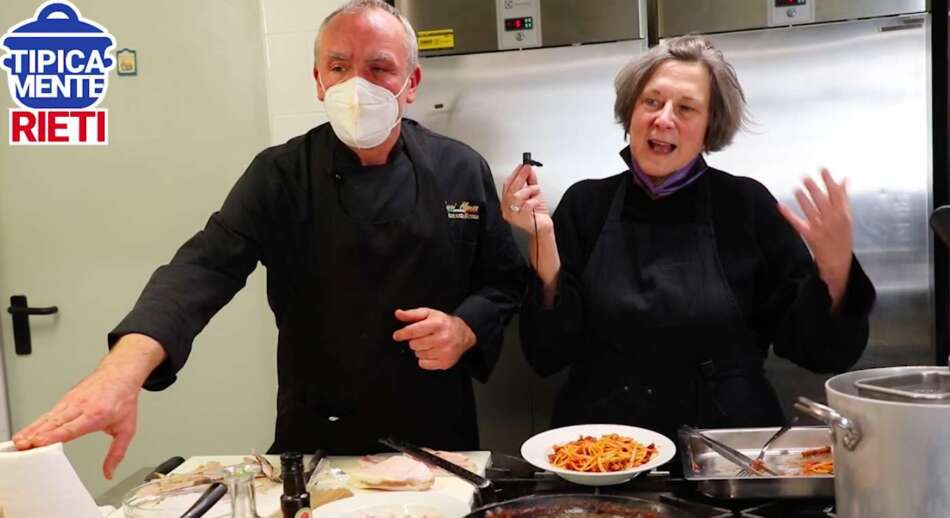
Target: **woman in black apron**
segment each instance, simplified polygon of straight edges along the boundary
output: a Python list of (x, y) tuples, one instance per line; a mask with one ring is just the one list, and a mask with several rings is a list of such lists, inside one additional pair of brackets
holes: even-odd
[(630, 145), (620, 153), (631, 169), (613, 177), (579, 182), (568, 190), (551, 218), (531, 166), (520, 166), (505, 183), (501, 198), (505, 219), (531, 236), (531, 261), (537, 275), (521, 313), (522, 344), (530, 364), (543, 376), (569, 368), (568, 380), (555, 401), (553, 426), (605, 422), (648, 427), (673, 438), (678, 426), (727, 427), (779, 425), (785, 420), (774, 391), (764, 374), (763, 362), (770, 349), (812, 371), (844, 371), (860, 358), (868, 339), (868, 319), (875, 291), (852, 253), (850, 220), (844, 187), (823, 170), (824, 190), (808, 179), (797, 197), (805, 218), (778, 204), (761, 183), (707, 167), (702, 154), (724, 148), (745, 120), (745, 101), (733, 69), (706, 39), (689, 35), (661, 45), (626, 67), (618, 76), (615, 115), (629, 136)]

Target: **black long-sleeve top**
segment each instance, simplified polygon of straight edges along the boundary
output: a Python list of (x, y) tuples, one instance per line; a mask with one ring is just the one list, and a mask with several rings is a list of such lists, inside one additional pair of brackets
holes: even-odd
[(697, 198), (704, 183), (710, 187), (711, 215), (720, 260), (727, 280), (738, 302), (744, 320), (764, 358), (771, 346), (776, 354), (814, 372), (840, 372), (852, 366), (864, 352), (868, 337), (868, 319), (876, 292), (857, 259), (853, 257), (845, 295), (838, 312), (831, 313), (831, 297), (803, 240), (777, 209), (777, 202), (764, 186), (757, 181), (710, 168), (697, 181), (667, 197), (652, 199), (634, 182), (630, 171), (603, 179), (580, 181), (567, 190), (553, 217), (558, 250), (562, 264), (554, 307), (542, 308), (539, 282), (534, 279), (522, 310), (521, 333), (523, 347), (530, 364), (542, 375), (550, 375), (579, 361), (594, 334), (585, 320), (585, 301), (582, 294), (582, 276), (620, 182), (630, 182), (621, 218), (641, 222), (692, 222), (697, 220)]
[[(230, 192), (220, 210), (212, 215), (204, 228), (182, 246), (171, 261), (154, 272), (131, 312), (108, 336), (110, 348), (123, 334), (140, 333), (158, 340), (167, 354), (167, 360), (155, 370), (144, 385), (147, 390), (161, 390), (173, 383), (191, 351), (193, 339), (213, 317), (244, 285), (247, 277), (260, 261), (268, 270), (267, 294), (279, 326), (288, 316), (306, 264), (314, 264), (314, 258), (308, 256), (305, 229), (309, 227), (315, 213), (312, 176), (318, 173), (334, 147), (343, 147), (326, 123), (284, 144), (264, 150), (254, 160)], [(463, 356), (475, 378), (486, 379), (500, 353), (504, 327), (517, 309), (524, 292), (525, 264), (512, 238), (510, 229), (500, 216), (499, 203), (488, 164), (473, 150), (460, 142), (433, 133), (407, 118), (401, 123), (404, 141), (411, 141), (434, 174), (445, 204), (466, 202), (479, 208), (479, 219), (450, 219), (449, 224), (452, 240), (471, 267), (468, 274), (470, 293), (453, 312), (468, 324), (476, 336), (477, 345)], [(354, 157), (344, 151), (335, 153), (341, 171), (352, 167)], [(378, 203), (380, 210), (397, 210), (407, 203)], [(415, 191), (414, 182), (403, 190), (388, 188), (392, 192)], [(367, 304), (372, 304), (372, 294), (363, 294)], [(394, 152), (402, 150), (402, 140)], [(345, 201), (351, 194), (341, 193)]]

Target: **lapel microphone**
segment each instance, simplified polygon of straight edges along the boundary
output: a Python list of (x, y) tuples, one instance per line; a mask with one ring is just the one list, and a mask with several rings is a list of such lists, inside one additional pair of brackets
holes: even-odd
[[(535, 250), (535, 257), (539, 269), (540, 265), (540, 249), (536, 213), (532, 210), (532, 215), (534, 228)], [(522, 152), (522, 165), (529, 165), (537, 167), (543, 167), (543, 164), (535, 160), (533, 161), (531, 152)]]
[(539, 162), (532, 159), (531, 152), (523, 152), (522, 157), (523, 155), (522, 161), (523, 165), (530, 165), (539, 167), (543, 167), (543, 164)]

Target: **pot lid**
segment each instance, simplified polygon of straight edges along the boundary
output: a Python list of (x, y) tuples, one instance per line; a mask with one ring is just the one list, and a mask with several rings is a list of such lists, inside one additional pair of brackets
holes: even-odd
[(944, 369), (935, 369), (862, 379), (854, 382), (860, 396), (883, 400), (919, 403), (950, 404), (950, 370)]

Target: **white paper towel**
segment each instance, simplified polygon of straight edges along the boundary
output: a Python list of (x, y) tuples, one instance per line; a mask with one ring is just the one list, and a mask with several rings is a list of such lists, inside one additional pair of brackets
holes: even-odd
[(0, 443), (0, 505), (4, 518), (41, 518), (46, 517), (101, 518), (102, 514), (91, 496), (80, 480), (66, 457), (61, 443), (24, 451), (17, 451), (12, 442)]

